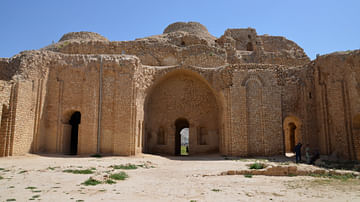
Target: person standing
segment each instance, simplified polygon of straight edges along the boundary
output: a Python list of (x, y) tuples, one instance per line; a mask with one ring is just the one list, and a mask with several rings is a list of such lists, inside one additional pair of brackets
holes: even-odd
[(305, 151), (306, 163), (309, 164), (311, 163), (311, 157), (309, 144), (306, 144)]
[(300, 142), (295, 146), (294, 150), (296, 155), (296, 163), (302, 162), (301, 161), (301, 149), (302, 145)]

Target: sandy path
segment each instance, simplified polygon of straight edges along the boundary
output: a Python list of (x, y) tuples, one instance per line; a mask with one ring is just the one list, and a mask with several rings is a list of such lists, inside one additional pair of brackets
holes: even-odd
[[(248, 162), (242, 161), (226, 160), (218, 156), (194, 157), (174, 157), (168, 158), (159, 156), (147, 155), (132, 157), (114, 157), (92, 158), (88, 157), (46, 156), (29, 155), (25, 157), (16, 157), (0, 158), (0, 174), (4, 179), (0, 180), (0, 202), (9, 199), (16, 199), (16, 201), (26, 201), (30, 199), (46, 201), (75, 201), (79, 200), (90, 201), (189, 201), (193, 200), (200, 201), (360, 201), (360, 180), (350, 180), (346, 181), (309, 177), (283, 177), (255, 176), (248, 178), (241, 175), (233, 176), (215, 176), (223, 171), (246, 168)], [(94, 186), (87, 186), (80, 184), (91, 176), (101, 176), (106, 175), (105, 171), (111, 171), (110, 165), (118, 165), (127, 163), (150, 165), (150, 168), (140, 168), (133, 170), (124, 170), (130, 177), (123, 181), (119, 181), (115, 184), (102, 184)], [(95, 174), (81, 174), (63, 173), (64, 169), (82, 169), (96, 167)], [(32, 190), (28, 187), (37, 187)]]

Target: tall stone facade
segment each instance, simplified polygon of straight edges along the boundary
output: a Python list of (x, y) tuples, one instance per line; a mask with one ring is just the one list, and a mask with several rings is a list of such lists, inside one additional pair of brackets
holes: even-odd
[(180, 152), (180, 131), (184, 128), (189, 128), (189, 155), (211, 153), (234, 156), (269, 156), (292, 152), (295, 143), (309, 144), (311, 149), (319, 150), (321, 154), (334, 154), (343, 159), (360, 159), (360, 51), (342, 52), (321, 56), (312, 62), (297, 44), (284, 38), (265, 35), (259, 36), (254, 29), (228, 29), (219, 39), (211, 35), (203, 25), (193, 22), (186, 23), (178, 22), (168, 26), (163, 34), (130, 41), (110, 41), (96, 33), (80, 32), (65, 34), (59, 42), (38, 50), (22, 52), (10, 58), (0, 58), (0, 124), (0, 156), (22, 155), (29, 152), (38, 153), (78, 154), (83, 155), (98, 153), (113, 155), (135, 155), (142, 152), (177, 156)]

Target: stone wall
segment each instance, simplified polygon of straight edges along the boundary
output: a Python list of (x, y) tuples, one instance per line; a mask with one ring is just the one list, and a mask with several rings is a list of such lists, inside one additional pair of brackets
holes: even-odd
[(234, 67), (233, 77), (233, 82), (230, 90), (231, 98), (229, 103), (231, 118), (230, 129), (232, 155), (250, 156), (257, 156), (261, 155), (268, 156), (282, 153), (283, 149), (283, 139), (281, 131), (281, 89), (278, 83), (277, 75), (275, 70), (279, 68), (278, 66), (260, 65), (238, 65)]
[(340, 52), (328, 55), (321, 56), (316, 59), (313, 64), (315, 71), (315, 84), (317, 103), (317, 114), (319, 122), (319, 131), (318, 135), (319, 139), (321, 152), (327, 154), (332, 154), (339, 157), (349, 159), (360, 159), (360, 134), (357, 125), (357, 117), (360, 111), (360, 93), (359, 89), (360, 75), (360, 50), (350, 52)]
[(180, 128), (189, 127), (190, 139), (190, 154), (209, 153), (237, 156), (269, 156), (292, 152), (295, 143), (309, 144), (311, 151), (320, 150), (320, 154), (330, 154), (347, 159), (360, 159), (360, 51), (344, 52), (321, 56), (312, 62), (298, 45), (284, 37), (258, 36), (255, 29), (229, 29), (218, 39), (210, 34), (200, 23), (176, 23), (166, 28), (163, 34), (125, 42), (110, 41), (97, 33), (83, 32), (66, 34), (59, 42), (37, 51), (24, 51), (13, 57), (0, 59), (0, 156), (21, 155), (29, 152), (66, 154), (73, 153), (84, 155), (99, 153), (113, 155), (134, 155), (144, 152), (175, 155)]
[[(81, 122), (79, 125), (77, 154), (86, 154), (97, 153), (99, 148), (99, 152), (107, 154), (129, 155), (134, 154), (132, 142), (133, 126), (134, 107), (133, 89), (133, 71), (138, 63), (137, 59), (129, 56), (93, 55), (82, 56), (60, 55), (62, 62), (53, 61), (50, 71), (47, 87), (45, 118), (43, 122), (45, 126), (40, 138), (45, 140), (38, 149), (51, 153), (69, 153), (69, 148), (71, 132), (71, 126), (69, 122), (71, 115), (77, 111), (81, 113)], [(101, 124), (101, 130), (98, 131), (99, 124)], [(101, 107), (101, 114), (99, 111), (99, 104)], [(100, 138), (98, 141), (98, 133), (100, 132)], [(99, 113), (102, 117), (99, 122)]]

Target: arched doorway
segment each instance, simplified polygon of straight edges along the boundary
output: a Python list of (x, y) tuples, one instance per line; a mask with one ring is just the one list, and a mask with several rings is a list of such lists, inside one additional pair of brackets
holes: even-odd
[(301, 123), (299, 119), (297, 117), (293, 116), (289, 116), (284, 119), (283, 125), (284, 135), (285, 149), (285, 153), (293, 153), (294, 151), (295, 145), (300, 142), (302, 142), (302, 139), (300, 131), (301, 127)]
[(181, 152), (182, 146), (185, 146), (184, 141), (183, 141), (181, 132), (186, 128), (189, 128), (189, 123), (186, 119), (182, 118), (180, 118), (175, 121), (175, 129), (176, 127), (175, 136), (175, 147), (174, 145), (175, 151), (175, 155), (184, 155), (184, 152)]
[[(166, 74), (157, 80), (154, 85), (149, 88), (144, 104), (145, 137), (144, 138), (143, 152), (149, 153), (173, 155), (179, 155), (181, 147), (181, 138), (180, 133), (182, 129), (189, 128), (189, 148), (191, 154), (208, 153), (215, 153), (219, 152), (220, 123), (219, 108), (216, 95), (205, 79), (201, 77), (198, 73), (188, 70), (180, 69), (182, 70), (175, 70)], [(202, 137), (202, 141), (197, 141), (199, 135)]]
[(71, 117), (69, 121), (70, 126), (71, 124), (71, 129), (70, 146), (70, 155), (75, 155), (77, 154), (78, 144), (78, 135), (79, 125), (81, 121), (81, 114), (78, 110), (71, 115)]

